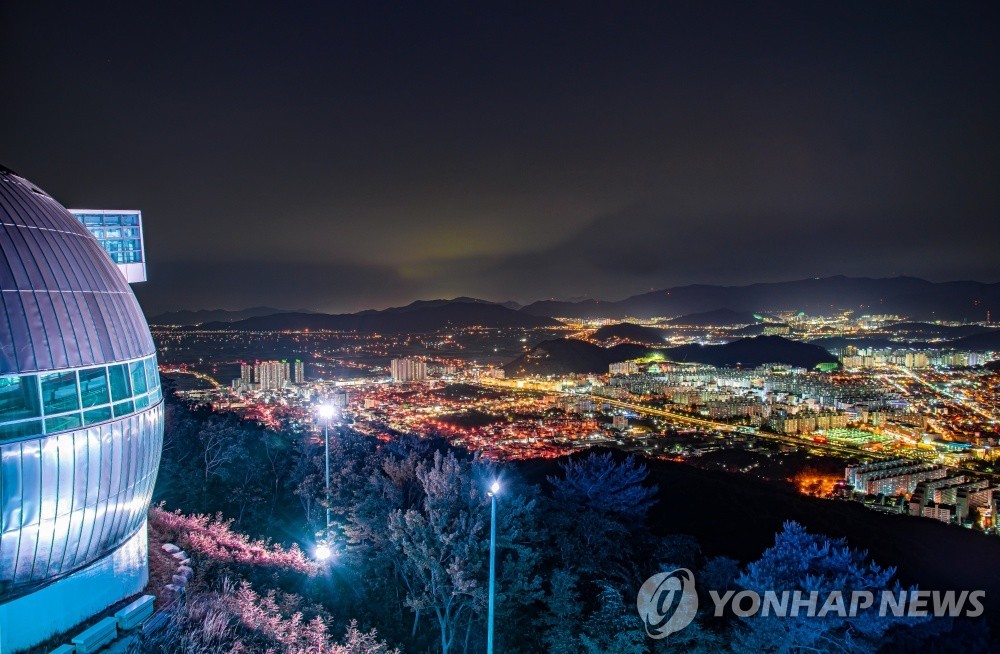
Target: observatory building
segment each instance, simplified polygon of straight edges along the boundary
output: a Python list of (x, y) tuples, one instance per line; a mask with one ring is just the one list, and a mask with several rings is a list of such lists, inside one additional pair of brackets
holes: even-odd
[(74, 626), (107, 607), (143, 589), (148, 579), (146, 516), (160, 459), (163, 431), (163, 406), (154, 346), (146, 321), (125, 277), (88, 229), (46, 192), (9, 170), (0, 166), (0, 651), (4, 654), (30, 647)]
[(141, 210), (108, 210), (68, 209), (95, 237), (124, 275), (130, 284), (147, 281), (146, 275)]

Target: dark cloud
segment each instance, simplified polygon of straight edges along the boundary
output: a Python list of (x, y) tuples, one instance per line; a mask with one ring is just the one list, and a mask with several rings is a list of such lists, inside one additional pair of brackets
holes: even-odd
[(854, 275), (885, 276), (909, 274), (918, 269), (932, 279), (996, 278), (997, 270), (992, 258), (993, 242), (981, 238), (990, 223), (989, 215), (954, 217), (948, 222), (948, 240), (963, 244), (959, 247), (942, 247), (939, 238), (943, 222), (938, 216), (918, 213), (854, 215), (778, 215), (772, 214), (678, 215), (667, 209), (635, 208), (599, 218), (568, 239), (545, 250), (500, 260), (476, 276), (487, 281), (484, 292), (495, 295), (512, 286), (529, 290), (529, 298), (571, 295), (615, 299), (632, 293), (691, 282), (733, 284), (834, 275), (849, 271)]
[(243, 3), (238, 11), (212, 3), (176, 3), (100, 9), (91, 4), (5, 3), (0, 6), (0, 157), (67, 204), (143, 208), (151, 281), (138, 291), (150, 310), (263, 304), (349, 310), (435, 296), (469, 294), (502, 299), (591, 294), (614, 298), (668, 283), (734, 283), (835, 273), (1000, 278), (997, 260), (987, 245), (999, 241), (1000, 87), (996, 7), (986, 3), (760, 3), (540, 6), (324, 4), (287, 8), (275, 3)]
[(321, 263), (309, 264), (260, 260), (247, 260), (224, 265), (211, 261), (201, 261), (160, 264), (152, 262), (148, 269), (149, 281), (134, 287), (138, 298), (145, 311), (151, 315), (179, 306), (241, 308), (263, 305), (286, 309), (310, 309), (336, 312), (359, 307), (381, 307), (408, 303), (423, 289), (400, 277), (394, 269), (380, 266)]

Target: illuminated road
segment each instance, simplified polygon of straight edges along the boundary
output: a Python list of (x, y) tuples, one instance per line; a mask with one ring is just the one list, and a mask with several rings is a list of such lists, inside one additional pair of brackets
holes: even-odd
[(728, 433), (738, 433), (803, 448), (816, 449), (848, 457), (868, 456), (874, 458), (895, 458), (896, 455), (879, 453), (831, 443), (820, 443), (796, 437), (758, 430), (750, 434), (738, 431), (736, 427), (727, 423), (713, 421), (633, 403), (592, 395), (588, 395), (593, 401), (605, 403), (639, 413), (664, 418), (684, 424), (689, 424)]
[[(750, 435), (760, 438), (792, 445), (801, 448), (817, 449), (842, 456), (855, 457), (863, 456), (879, 459), (912, 458), (914, 457), (893, 453), (872, 452), (848, 446), (843, 446), (832, 443), (819, 443), (771, 432), (758, 431)], [(716, 422), (627, 402), (589, 395), (591, 399), (634, 411), (685, 423), (731, 433), (739, 433), (736, 428), (729, 424)], [(981, 471), (972, 471), (960, 465), (941, 463), (937, 464), (958, 473), (988, 477), (994, 479), (1000, 479), (1000, 473), (992, 473)]]
[(160, 366), (160, 372), (164, 374), (184, 374), (191, 375), (210, 384), (216, 390), (223, 388), (223, 385), (214, 378), (207, 374), (198, 372), (193, 370), (175, 367), (168, 367)]
[[(608, 404), (638, 413), (667, 419), (677, 423), (695, 426), (727, 433), (737, 433), (802, 448), (814, 449), (842, 456), (853, 457), (863, 456), (879, 459), (897, 458), (899, 454), (874, 452), (828, 442), (821, 443), (791, 436), (758, 430), (752, 433), (742, 432), (731, 424), (709, 420), (653, 407), (595, 395), (583, 395), (596, 402)], [(581, 395), (564, 391), (554, 383), (523, 380), (506, 380), (484, 379), (479, 382), (483, 386), (501, 387), (516, 392), (538, 392), (553, 393), (581, 397)]]
[(931, 383), (922, 378), (916, 371), (903, 367), (898, 367), (897, 370), (916, 381), (930, 390), (939, 397), (943, 398), (951, 402), (976, 413), (985, 418), (995, 423), (1000, 421), (1000, 417), (987, 411), (976, 403), (966, 398), (959, 397), (949, 392), (940, 389)]

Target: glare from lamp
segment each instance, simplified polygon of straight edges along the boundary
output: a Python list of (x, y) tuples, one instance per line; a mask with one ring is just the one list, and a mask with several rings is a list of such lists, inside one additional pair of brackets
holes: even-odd
[(315, 549), (314, 553), (316, 560), (322, 562), (330, 559), (332, 555), (332, 551), (330, 547), (324, 544), (319, 544)]

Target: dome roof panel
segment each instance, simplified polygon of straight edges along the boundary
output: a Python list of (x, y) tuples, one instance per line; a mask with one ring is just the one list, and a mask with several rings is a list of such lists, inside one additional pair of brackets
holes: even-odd
[(156, 352), (145, 318), (125, 278), (91, 234), (66, 209), (36, 186), (6, 168), (0, 167), (0, 308), (0, 375), (32, 372), (106, 363), (150, 355)]

